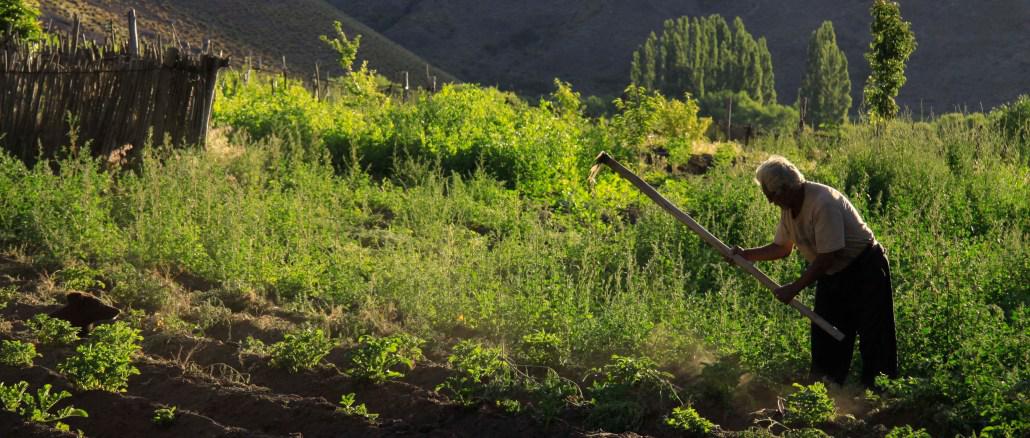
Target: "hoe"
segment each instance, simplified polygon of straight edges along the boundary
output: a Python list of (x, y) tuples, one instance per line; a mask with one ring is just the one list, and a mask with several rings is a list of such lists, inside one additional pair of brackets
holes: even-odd
[[(591, 182), (604, 164), (608, 166), (623, 178), (627, 180), (669, 213), (697, 234), (708, 244), (714, 248), (725, 257), (731, 258), (737, 266), (756, 277), (760, 283), (773, 291), (780, 286), (750, 262), (742, 257), (732, 254), (731, 248), (710, 233), (688, 215), (659, 193), (652, 187), (605, 152), (601, 152), (597, 157), (590, 173)], [(822, 329), (839, 341), (844, 338), (844, 334), (809, 308), (796, 300), (791, 300), (789, 304)]]

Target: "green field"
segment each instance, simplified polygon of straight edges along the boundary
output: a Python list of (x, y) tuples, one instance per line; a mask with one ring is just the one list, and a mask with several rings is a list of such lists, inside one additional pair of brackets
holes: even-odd
[[(317, 101), (301, 86), (229, 73), (220, 87), (214, 119), (218, 129), (206, 150), (152, 147), (121, 171), (70, 151), (66, 159), (28, 169), (14, 158), (0, 157), (0, 237), (9, 255), (46, 274), (51, 286), (34, 292), (45, 301), (64, 289), (89, 290), (133, 312), (141, 327), (203, 336), (234, 313), (252, 318), (288, 311), (281, 332), (311, 325), (352, 347), (361, 334), (417, 336), (428, 361), (447, 365), (452, 374), (436, 391), (456, 404), (482, 406), (544, 424), (558, 418), (576, 430), (640, 431), (664, 436), (677, 433), (663, 420), (676, 406), (690, 405), (728, 436), (816, 436), (809, 426), (837, 436), (882, 436), (901, 424), (892, 437), (923, 428), (934, 436), (1024, 436), (1030, 432), (1030, 165), (1030, 142), (1005, 124), (1029, 99), (986, 114), (948, 114), (930, 121), (898, 120), (875, 126), (854, 122), (831, 132), (769, 132), (747, 146), (707, 141), (694, 104), (631, 91), (611, 117), (592, 120), (581, 115), (579, 96), (564, 84), (540, 103), (475, 85), (449, 86), (434, 95), (387, 97), (366, 86), (360, 75), (338, 83), (333, 100)], [(591, 161), (601, 149), (614, 154), (729, 245), (756, 246), (770, 242), (779, 215), (752, 180), (754, 167), (772, 153), (788, 156), (811, 179), (845, 191), (885, 247), (892, 264), (902, 379), (886, 383), (883, 394), (864, 393), (856, 384), (830, 388), (837, 414), (809, 424), (777, 409), (776, 398), (792, 395), (794, 382), (807, 383), (809, 324), (611, 172), (602, 173), (595, 186), (586, 182)], [(804, 261), (798, 255), (759, 267), (776, 280), (790, 282), (802, 271)], [(691, 154), (711, 152), (713, 165), (701, 176), (682, 171)], [(811, 305), (814, 291), (806, 290), (798, 299)]]

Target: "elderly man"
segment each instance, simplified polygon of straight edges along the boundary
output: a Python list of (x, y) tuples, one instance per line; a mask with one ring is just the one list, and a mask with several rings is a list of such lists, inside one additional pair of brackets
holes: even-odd
[(780, 220), (772, 243), (761, 247), (746, 249), (734, 247), (734, 252), (751, 261), (782, 259), (788, 256), (796, 246), (809, 264), (797, 280), (781, 287), (774, 292), (779, 301), (788, 303), (803, 289), (817, 282), (815, 312), (842, 331), (846, 338), (838, 342), (813, 324), (811, 331), (811, 373), (814, 378), (828, 378), (843, 385), (851, 363), (856, 335), (862, 360), (862, 382), (871, 388), (877, 374), (897, 377), (897, 352), (890, 271), (884, 251), (849, 200), (838, 191), (825, 185), (808, 181), (792, 163), (780, 156), (772, 156), (757, 168), (756, 180), (769, 202), (781, 208)]

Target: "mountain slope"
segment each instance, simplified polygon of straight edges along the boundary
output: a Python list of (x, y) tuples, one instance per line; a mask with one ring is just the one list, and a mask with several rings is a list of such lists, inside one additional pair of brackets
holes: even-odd
[[(863, 56), (869, 42), (869, 0), (748, 0), (728, 1), (706, 0), (569, 0), (562, 2), (531, 0), (519, 2), (481, 2), (470, 0), (328, 0), (333, 5), (436, 64), (469, 80), (531, 94), (549, 92), (554, 76), (570, 81), (578, 89), (591, 94), (618, 94), (628, 81), (631, 54), (651, 31), (660, 31), (664, 19), (718, 13), (730, 18), (740, 15), (752, 35), (766, 37), (773, 56), (779, 99), (787, 104), (794, 101), (804, 68), (808, 38), (823, 20), (833, 20), (841, 47), (847, 55), (857, 106), (869, 68)], [(1023, 0), (997, 0), (974, 2), (958, 0), (903, 0), (902, 17), (911, 22), (919, 44), (907, 67), (908, 82), (898, 99), (918, 116), (922, 105), (924, 113), (950, 111), (961, 105), (972, 111), (1002, 103), (1030, 90), (1030, 16), (1030, 3)]]
[[(369, 60), (369, 66), (394, 81), (403, 81), (403, 71), (409, 71), (412, 84), (426, 86), (432, 79), (427, 77), (427, 62), (321, 0), (292, 0), (288, 2), (273, 0), (64, 0), (50, 1), (44, 0), (42, 4), (43, 20), (65, 30), (70, 30), (73, 13), (81, 16), (87, 36), (101, 40), (107, 35), (109, 23), (113, 23), (117, 32), (125, 36), (125, 15), (130, 8), (136, 9), (143, 38), (155, 38), (158, 33), (168, 42), (174, 30), (177, 37), (190, 42), (192, 47), (200, 47), (206, 37), (212, 40), (215, 51), (224, 50), (238, 66), (248, 54), (262, 59), (266, 68), (281, 69), (282, 56), (286, 56), (289, 72), (309, 77), (317, 61), (323, 70), (338, 74), (342, 72), (336, 61), (336, 54), (318, 39), (319, 35), (333, 35), (333, 20), (341, 21), (348, 36), (362, 35), (359, 60)], [(437, 76), (439, 82), (457, 81), (453, 76), (430, 65), (428, 77)]]

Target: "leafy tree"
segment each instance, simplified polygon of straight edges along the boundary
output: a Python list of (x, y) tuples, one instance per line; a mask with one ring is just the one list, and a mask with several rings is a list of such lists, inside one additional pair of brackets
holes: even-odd
[(0, 3), (0, 34), (6, 33), (8, 29), (19, 38), (32, 41), (37, 40), (42, 37), (43, 32), (38, 19), (40, 14), (38, 3), (34, 0), (2, 0)]
[(911, 23), (902, 20), (899, 3), (886, 0), (875, 0), (870, 12), (873, 17), (871, 29), (873, 39), (865, 56), (870, 64), (871, 71), (864, 89), (864, 96), (869, 109), (869, 114), (872, 119), (892, 119), (897, 115), (898, 107), (894, 99), (906, 81), (904, 73), (905, 63), (916, 47), (915, 35), (910, 29)]
[(774, 102), (776, 98), (771, 57), (764, 38), (755, 39), (746, 29), (743, 22), (739, 17), (734, 20), (731, 27), (719, 14), (706, 17), (682, 17), (665, 21), (660, 36), (652, 32), (634, 54), (631, 66), (631, 81), (635, 85), (670, 96), (677, 96), (689, 93), (700, 98), (711, 92), (726, 90), (746, 92), (751, 98), (762, 103)]
[(352, 65), (356, 58), (360, 44), (361, 38), (360, 34), (350, 40), (342, 29), (342, 24), (338, 21), (334, 21), (334, 27), (336, 34), (336, 38), (330, 38), (325, 35), (320, 35), (320, 40), (328, 45), (338, 53), (340, 66), (347, 72), (352, 72)]
[(800, 96), (808, 101), (806, 116), (813, 126), (827, 125), (837, 125), (844, 122), (852, 103), (851, 93), (851, 84), (847, 68), (847, 60), (842, 50), (838, 48), (832, 22), (824, 21), (820, 27), (812, 33), (808, 50), (808, 61), (806, 71), (802, 80)]

